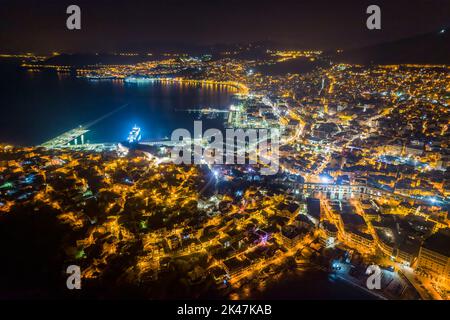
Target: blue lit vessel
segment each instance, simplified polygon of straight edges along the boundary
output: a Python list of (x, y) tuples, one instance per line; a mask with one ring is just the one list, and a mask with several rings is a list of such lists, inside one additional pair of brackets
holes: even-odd
[(137, 143), (141, 140), (141, 129), (135, 125), (130, 132), (128, 136), (127, 140), (130, 144)]
[(94, 81), (103, 80), (112, 80), (116, 79), (116, 77), (112, 75), (104, 74), (105, 75), (97, 74), (89, 74), (85, 76), (86, 79)]
[(127, 83), (147, 83), (153, 81), (154, 79), (147, 76), (137, 75), (133, 75), (125, 78), (124, 81)]

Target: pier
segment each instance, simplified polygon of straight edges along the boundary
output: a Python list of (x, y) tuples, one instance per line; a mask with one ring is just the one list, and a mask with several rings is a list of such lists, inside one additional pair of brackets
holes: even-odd
[(53, 148), (64, 147), (70, 145), (73, 141), (75, 145), (78, 145), (78, 138), (80, 138), (80, 144), (83, 145), (84, 143), (84, 135), (89, 131), (86, 127), (82, 126), (79, 127), (71, 130), (70, 130), (40, 145), (40, 146), (48, 148)]
[[(50, 148), (57, 148), (66, 147), (74, 145), (85, 145), (84, 137), (86, 133), (90, 131), (89, 129), (90, 127), (107, 118), (119, 111), (128, 106), (129, 104), (127, 103), (102, 116), (95, 120), (85, 125), (81, 125), (78, 127), (70, 130), (48, 141), (47, 141), (40, 145), (41, 147)], [(78, 138), (80, 138), (80, 143), (78, 143)]]

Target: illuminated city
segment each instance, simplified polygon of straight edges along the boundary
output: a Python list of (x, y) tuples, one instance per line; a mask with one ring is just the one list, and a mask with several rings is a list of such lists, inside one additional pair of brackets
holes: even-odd
[[(8, 50), (0, 55), (0, 63), (16, 65), (9, 74), (20, 74), (20, 83), (31, 99), (9, 93), (5, 102), (16, 107), (40, 103), (39, 125), (26, 119), (27, 131), (11, 126), (0, 133), (0, 241), (6, 264), (1, 267), (0, 296), (10, 298), (61, 297), (65, 298), (172, 299), (309, 299), (448, 300), (450, 287), (450, 107), (450, 60), (429, 59), (425, 61), (403, 60), (361, 62), (341, 48), (279, 46), (250, 42), (199, 50), (150, 48), (81, 55), (70, 51), (36, 53)], [(173, 130), (201, 121), (204, 129), (238, 130), (265, 129), (280, 132), (276, 174), (263, 174), (267, 166), (246, 144), (245, 163), (206, 163), (203, 153), (200, 164), (174, 164), (170, 153), (186, 143), (170, 139)], [(66, 268), (73, 264), (81, 269), (82, 290), (66, 290)], [(446, 26), (430, 31), (434, 42), (450, 43)], [(369, 266), (378, 266), (380, 287), (371, 288)], [(3, 122), (19, 121), (2, 104)], [(212, 142), (194, 135), (192, 141), (205, 145)], [(37, 273), (22, 277), (16, 276), (31, 267)], [(25, 116), (26, 111), (14, 111), (15, 116)], [(51, 92), (38, 89), (49, 84)], [(267, 157), (276, 155), (273, 145)], [(27, 267), (23, 263), (25, 258), (33, 260)]]

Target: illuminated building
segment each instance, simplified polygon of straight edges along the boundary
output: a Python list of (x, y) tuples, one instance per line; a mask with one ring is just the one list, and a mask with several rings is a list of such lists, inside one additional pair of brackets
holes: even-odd
[(420, 249), (419, 254), (417, 268), (422, 268), (433, 275), (440, 283), (448, 284), (450, 280), (450, 245), (449, 247), (450, 240), (449, 229), (446, 229), (434, 234), (424, 241)]
[(301, 230), (298, 230), (295, 226), (289, 225), (284, 227), (283, 227), (281, 231), (281, 237), (286, 247), (290, 249), (291, 248), (295, 247), (298, 243), (301, 237), (300, 238), (301, 232)]
[(336, 242), (338, 238), (338, 228), (333, 224), (327, 221), (323, 221), (320, 223), (320, 227), (323, 232), (321, 233), (321, 237), (322, 243), (328, 247), (333, 247)]

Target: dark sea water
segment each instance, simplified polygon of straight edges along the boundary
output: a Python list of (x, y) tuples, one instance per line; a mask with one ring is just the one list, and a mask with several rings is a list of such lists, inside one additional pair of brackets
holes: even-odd
[(299, 273), (295, 273), (285, 275), (272, 284), (269, 284), (265, 291), (253, 297), (257, 299), (292, 300), (376, 300), (377, 298), (363, 290), (348, 283), (332, 276), (325, 272), (316, 270), (310, 270)]
[[(42, 143), (66, 131), (95, 120), (125, 104), (129, 105), (93, 126), (86, 137), (87, 142), (95, 143), (124, 141), (132, 127), (136, 125), (141, 127), (144, 140), (155, 140), (170, 136), (173, 130), (179, 128), (187, 128), (193, 135), (193, 122), (199, 115), (176, 110), (211, 107), (216, 109), (227, 108), (232, 102), (233, 91), (222, 86), (210, 86), (171, 84), (156, 82), (145, 84), (132, 84), (117, 80), (90, 81), (65, 74), (59, 74), (52, 70), (33, 73), (19, 68), (12, 62), (0, 61), (0, 108), (1, 112), (0, 123), (0, 143), (5, 142), (20, 145), (34, 145)], [(204, 130), (209, 127), (222, 128), (224, 113), (213, 119), (202, 118)]]

